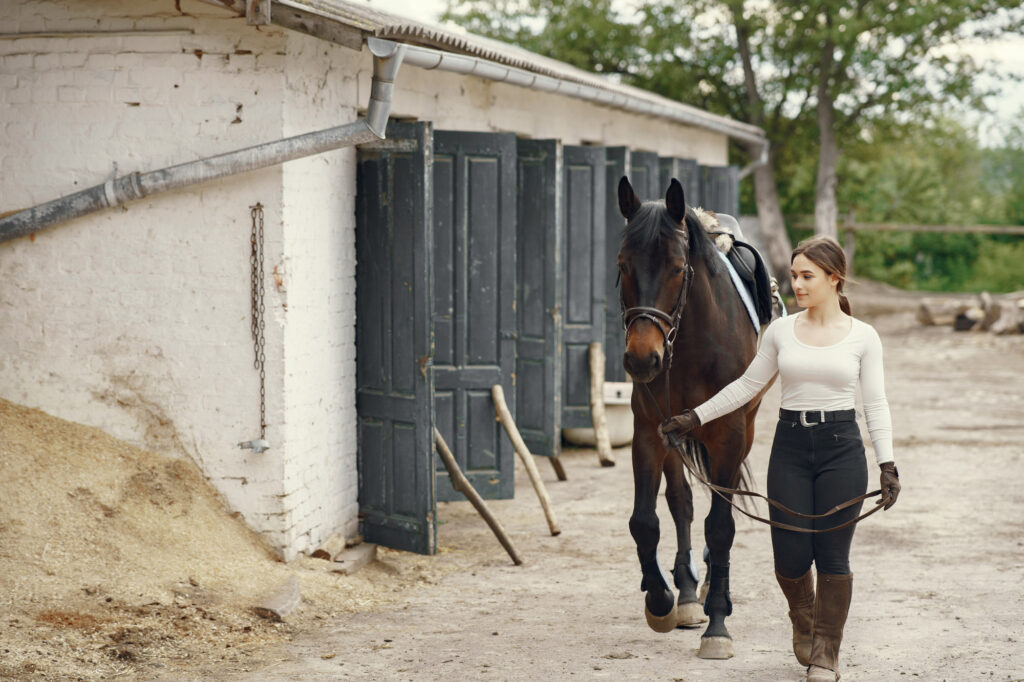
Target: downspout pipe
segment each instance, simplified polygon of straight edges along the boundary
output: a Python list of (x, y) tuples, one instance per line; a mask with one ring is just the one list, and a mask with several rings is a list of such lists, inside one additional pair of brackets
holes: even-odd
[(761, 145), (758, 158), (749, 163), (740, 170), (738, 176), (741, 181), (756, 169), (769, 163), (769, 156), (770, 148), (769, 143), (766, 138)]
[(28, 235), (50, 226), (134, 200), (220, 178), (275, 165), (291, 160), (384, 138), (390, 111), (395, 78), (403, 60), (405, 46), (399, 46), (386, 56), (375, 56), (370, 96), (365, 117), (337, 127), (295, 136), (162, 169), (143, 173), (136, 172), (113, 178), (102, 184), (0, 218), (0, 243)]

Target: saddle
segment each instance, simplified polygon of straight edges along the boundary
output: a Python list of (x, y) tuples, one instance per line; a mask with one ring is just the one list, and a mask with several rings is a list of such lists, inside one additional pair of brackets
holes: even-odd
[(695, 212), (720, 251), (727, 257), (746, 287), (754, 303), (755, 311), (762, 326), (768, 324), (772, 318), (775, 299), (772, 289), (772, 280), (762, 257), (755, 247), (744, 241), (738, 221), (732, 216), (722, 213), (717, 213), (696, 207)]
[(750, 244), (739, 240), (734, 240), (733, 246), (726, 255), (751, 294), (760, 323), (764, 326), (771, 321), (773, 312), (773, 295), (770, 277), (762, 257), (758, 251)]

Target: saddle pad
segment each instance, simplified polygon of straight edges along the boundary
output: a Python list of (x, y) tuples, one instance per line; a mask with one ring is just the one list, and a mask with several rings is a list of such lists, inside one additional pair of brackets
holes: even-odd
[(715, 252), (727, 268), (731, 279), (747, 311), (756, 333), (759, 335), (760, 331), (760, 321), (752, 298), (744, 283), (734, 267), (727, 257), (716, 248)]

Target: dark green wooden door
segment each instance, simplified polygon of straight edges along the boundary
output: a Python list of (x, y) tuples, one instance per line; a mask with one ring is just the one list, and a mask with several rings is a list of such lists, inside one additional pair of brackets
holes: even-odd
[(562, 428), (592, 427), (589, 403), (589, 343), (604, 341), (605, 332), (606, 262), (606, 156), (604, 147), (568, 147), (564, 148), (563, 196), (565, 223), (565, 280), (563, 298), (563, 334), (564, 354)]
[[(433, 154), (434, 282), (432, 311), (435, 334), (434, 377), (434, 404), (436, 425), (471, 484), (483, 498), (511, 498), (514, 490), (513, 447), (496, 420), (490, 387), (501, 383), (510, 410), (515, 416), (516, 398), (514, 387), (516, 320), (515, 304), (516, 266), (516, 140), (512, 134), (435, 131)], [(439, 456), (435, 462), (437, 500), (463, 499), (454, 489)]]
[(433, 422), (429, 360), (431, 355), (430, 296), (432, 227), (429, 196), (431, 130), (429, 124), (390, 125), (385, 142), (359, 147), (357, 169), (356, 250), (356, 316), (358, 463), (361, 532), (367, 540), (390, 547), (427, 554), (434, 553), (436, 545), (433, 470)]
[(604, 349), (606, 357), (605, 380), (619, 382), (626, 381), (626, 374), (622, 362), (625, 349), (625, 335), (622, 327), (621, 308), (617, 280), (617, 259), (621, 244), (625, 222), (619, 209), (616, 189), (621, 178), (628, 174), (632, 182), (631, 150), (624, 147), (606, 148), (606, 180), (605, 203), (606, 228), (605, 269), (605, 322)]
[(516, 399), (518, 428), (530, 452), (536, 455), (556, 456), (560, 454), (562, 357), (561, 336), (562, 319), (561, 304), (563, 277), (562, 259), (563, 221), (561, 192), (562, 146), (557, 140), (518, 140), (517, 317)]

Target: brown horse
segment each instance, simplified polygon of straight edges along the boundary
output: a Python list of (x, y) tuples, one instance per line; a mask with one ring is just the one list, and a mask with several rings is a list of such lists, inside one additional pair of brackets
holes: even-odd
[[(663, 202), (640, 202), (625, 176), (618, 187), (619, 209), (627, 221), (618, 260), (623, 321), (627, 338), (623, 364), (634, 383), (632, 402), (635, 429), (632, 450), (634, 477), (634, 507), (629, 524), (640, 562), (647, 620), (654, 630), (665, 633), (677, 627), (694, 627), (709, 619), (698, 655), (703, 658), (731, 658), (733, 645), (724, 620), (733, 611), (729, 591), (729, 556), (736, 529), (728, 501), (715, 493), (705, 524), (705, 560), (709, 565), (703, 611), (697, 600), (698, 571), (690, 543), (690, 525), (693, 519), (693, 498), (678, 451), (664, 447), (657, 430), (661, 420), (702, 403), (744, 372), (756, 353), (757, 335), (725, 266), (695, 213), (686, 206), (682, 185), (673, 178)], [(683, 447), (687, 457), (712, 483), (733, 488), (745, 484), (744, 462), (753, 442), (755, 417), (763, 392), (743, 408), (691, 431)], [(663, 473), (667, 482), (666, 499), (676, 527), (677, 551), (671, 578), (679, 599), (658, 562), (659, 522), (656, 512), (656, 498)]]

